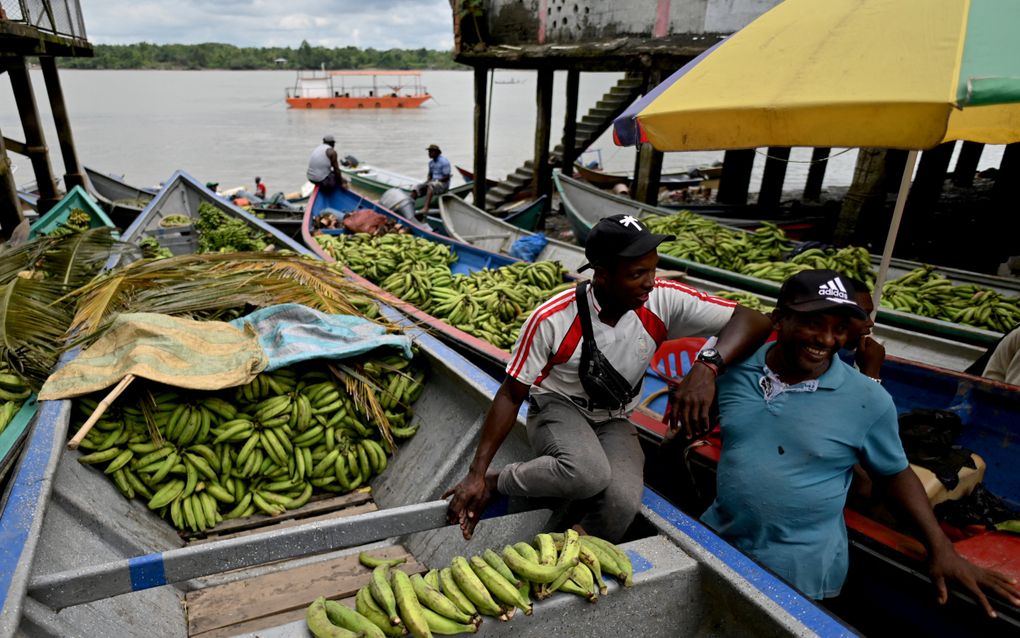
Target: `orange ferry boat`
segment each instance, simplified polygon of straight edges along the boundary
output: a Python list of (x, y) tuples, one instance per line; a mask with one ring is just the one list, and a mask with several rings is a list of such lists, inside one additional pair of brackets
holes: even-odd
[(291, 108), (313, 109), (416, 108), (432, 97), (421, 83), (421, 71), (407, 71), (358, 70), (354, 71), (299, 71), (295, 84), (286, 90), (286, 101)]

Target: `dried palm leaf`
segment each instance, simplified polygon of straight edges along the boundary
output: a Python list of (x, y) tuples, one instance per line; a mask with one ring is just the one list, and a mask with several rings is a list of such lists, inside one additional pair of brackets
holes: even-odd
[(362, 315), (372, 295), (325, 263), (298, 255), (255, 253), (183, 255), (161, 260), (136, 262), (123, 267), (79, 289), (76, 295), (80, 301), (69, 332), (80, 334), (74, 344), (96, 337), (122, 312), (151, 312), (179, 316), (205, 317), (237, 308), (260, 307), (284, 303), (299, 303), (328, 313)]
[(357, 370), (345, 364), (330, 364), (329, 368), (333, 375), (343, 383), (347, 393), (362, 412), (370, 417), (377, 426), (386, 443), (391, 451), (396, 451), (396, 446), (391, 433), (389, 421), (377, 398), (377, 393), (385, 391)]
[(30, 382), (37, 387), (45, 380), (57, 359), (65, 330), (70, 321), (71, 308), (65, 304), (54, 304), (53, 300), (59, 298), (65, 289), (61, 284), (24, 277), (17, 277), (0, 287), (0, 349), (14, 368), (22, 372)]

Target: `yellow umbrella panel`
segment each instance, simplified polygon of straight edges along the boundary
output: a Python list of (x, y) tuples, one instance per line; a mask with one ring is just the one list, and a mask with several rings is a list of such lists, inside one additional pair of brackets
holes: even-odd
[(867, 147), (927, 149), (949, 140), (965, 139), (995, 144), (1020, 140), (1020, 39), (1008, 31), (1020, 22), (1020, 2), (999, 0), (786, 0), (722, 43), (710, 54), (675, 74), (661, 91), (620, 118), (638, 126), (641, 139), (664, 151), (752, 148), (770, 146)]

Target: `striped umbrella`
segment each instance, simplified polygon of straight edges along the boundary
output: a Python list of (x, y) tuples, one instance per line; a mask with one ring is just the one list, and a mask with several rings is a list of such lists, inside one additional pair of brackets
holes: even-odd
[(1013, 0), (786, 0), (684, 67), (628, 109), (614, 123), (614, 138), (621, 146), (647, 142), (660, 151), (741, 149), (774, 146), (909, 148), (910, 152), (876, 286), (876, 305), (887, 270), (917, 152), (954, 139), (1000, 144), (1020, 141), (1020, 38), (1014, 33), (1020, 22), (1020, 2)]

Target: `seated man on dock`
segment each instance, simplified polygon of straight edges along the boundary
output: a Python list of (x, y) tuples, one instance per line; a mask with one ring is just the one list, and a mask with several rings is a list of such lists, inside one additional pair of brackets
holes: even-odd
[[(579, 530), (618, 543), (637, 513), (642, 499), (644, 455), (629, 415), (639, 402), (643, 375), (658, 346), (665, 340), (689, 336), (720, 335), (715, 350), (705, 350), (681, 383), (672, 389), (669, 425), (675, 434), (681, 421), (689, 436), (707, 432), (716, 376), (727, 361), (736, 361), (754, 351), (772, 331), (766, 316), (673, 281), (656, 279), (657, 246), (672, 236), (653, 234), (632, 215), (615, 215), (599, 220), (588, 237), (585, 253), (594, 272), (592, 280), (559, 294), (538, 307), (524, 324), (506, 370), (507, 374), (486, 416), (478, 446), (466, 477), (443, 496), (452, 496), (447, 520), (460, 524), (464, 536), (469, 539), (492, 493), (571, 501), (580, 512)], [(489, 472), (490, 463), (516, 421), (518, 410), (531, 392), (526, 429), (536, 458)], [(588, 331), (596, 348), (585, 342)], [(581, 326), (586, 316), (590, 331)], [(602, 357), (606, 363), (593, 366)]]
[(866, 314), (856, 302), (850, 280), (830, 269), (799, 272), (784, 283), (772, 318), (779, 337), (719, 378), (718, 402), (723, 446), (717, 474), (717, 498), (701, 518), (725, 539), (783, 577), (809, 597), (823, 599), (839, 595), (848, 571), (848, 538), (843, 513), (853, 466), (860, 461), (874, 480), (915, 526), (928, 552), (929, 572), (941, 603), (948, 599), (946, 580), (955, 580), (971, 592), (991, 616), (995, 615), (982, 590), (1020, 605), (1015, 583), (1000, 574), (975, 566), (960, 556), (937, 523), (924, 490), (909, 466), (899, 436), (896, 406), (883, 388), (846, 364), (836, 355)]
[(452, 169), (449, 160), (442, 156), (440, 146), (431, 143), (427, 148), (429, 158), (427, 180), (415, 186), (412, 192), (412, 197), (416, 198), (424, 196), (425, 200), (422, 210), (427, 212), (430, 208), (433, 197), (437, 198), (448, 191), (452, 174)]

